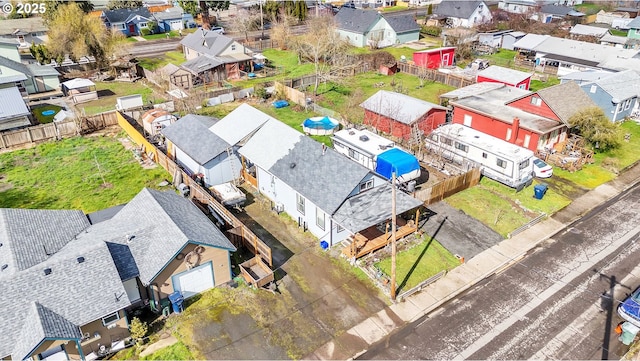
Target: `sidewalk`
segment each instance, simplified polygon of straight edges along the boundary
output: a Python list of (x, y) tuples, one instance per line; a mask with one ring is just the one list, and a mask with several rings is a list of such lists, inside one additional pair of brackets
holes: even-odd
[(449, 272), (444, 276), (421, 291), (380, 311), (308, 355), (305, 359), (352, 359), (364, 353), (371, 345), (382, 340), (396, 329), (434, 311), (443, 304), (462, 293), (482, 280), (505, 269), (525, 256), (527, 252), (566, 227), (594, 208), (636, 184), (640, 181), (640, 163), (627, 170), (617, 178), (590, 191), (575, 200), (567, 207), (552, 217), (486, 250)]

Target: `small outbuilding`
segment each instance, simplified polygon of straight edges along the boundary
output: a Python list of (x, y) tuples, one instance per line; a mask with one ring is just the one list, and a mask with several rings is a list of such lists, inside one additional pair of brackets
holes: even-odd
[(171, 114), (165, 110), (161, 109), (151, 109), (143, 114), (142, 119), (144, 129), (149, 135), (153, 136), (159, 134), (161, 130), (168, 126), (172, 124), (177, 120), (176, 117)]
[(437, 69), (442, 67), (446, 67), (453, 66), (454, 62), (455, 52), (455, 47), (441, 47), (439, 48), (431, 49), (415, 52), (413, 54), (413, 60), (415, 65), (432, 69)]
[(69, 80), (62, 83), (62, 90), (64, 95), (71, 97), (74, 103), (81, 103), (90, 101), (98, 99), (98, 94), (96, 86), (91, 80), (83, 78), (74, 78), (76, 79)]
[(501, 83), (510, 86), (526, 90), (529, 90), (532, 74), (525, 72), (499, 66), (493, 65), (485, 69), (478, 72), (476, 81), (479, 83), (488, 82)]

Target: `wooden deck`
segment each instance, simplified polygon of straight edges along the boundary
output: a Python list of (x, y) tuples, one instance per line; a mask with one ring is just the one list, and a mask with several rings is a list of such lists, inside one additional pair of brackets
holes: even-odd
[[(385, 233), (380, 232), (376, 227), (371, 227), (352, 236), (352, 243), (341, 251), (348, 258), (354, 258), (356, 259), (371, 253), (389, 244), (392, 240), (391, 226), (389, 225)], [(396, 240), (401, 239), (419, 230), (414, 221), (404, 222), (399, 219), (398, 222), (399, 227), (396, 231)], [(407, 223), (400, 226), (400, 222)]]

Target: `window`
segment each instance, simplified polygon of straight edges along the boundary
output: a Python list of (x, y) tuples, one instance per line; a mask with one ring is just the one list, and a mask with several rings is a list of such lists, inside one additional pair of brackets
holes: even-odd
[(357, 159), (356, 156), (356, 152), (352, 149), (350, 148), (348, 151), (348, 155), (350, 158)]
[(139, 25), (140, 28), (147, 28), (148, 26), (146, 22), (140, 22)]
[(433, 134), (432, 133), (431, 138), (434, 142), (438, 142), (438, 136), (437, 134)]
[(597, 86), (596, 85), (592, 85), (590, 88), (590, 93), (596, 93), (597, 89)]
[(468, 145), (457, 142), (455, 142), (455, 148), (459, 150), (461, 150), (467, 153), (469, 148)]
[(114, 313), (109, 315), (102, 318), (102, 322), (104, 326), (106, 326), (113, 323), (118, 321), (120, 318), (119, 313), (117, 312)]
[(471, 127), (472, 123), (472, 116), (470, 115), (465, 114), (464, 116), (463, 125), (469, 127)]
[(624, 104), (624, 110), (628, 110), (630, 108), (632, 101), (631, 99), (627, 99)]
[(374, 180), (370, 179), (359, 185), (359, 192), (362, 192), (367, 190), (373, 188), (373, 181)]
[(300, 195), (301, 194), (296, 194), (296, 199), (297, 209), (300, 213), (304, 215), (305, 213), (305, 198)]
[(340, 233), (345, 230), (344, 229), (342, 226), (338, 225), (337, 225), (336, 229), (336, 233)]
[(316, 223), (319, 228), (323, 230), (325, 229), (325, 213), (320, 210), (320, 208), (316, 207)]
[(116, 23), (118, 24), (113, 24), (113, 28), (115, 29), (122, 30), (126, 29), (126, 27), (124, 23)]
[(482, 158), (487, 159), (488, 156), (487, 153), (483, 152), (482, 154)]
[(529, 161), (529, 159), (527, 159), (527, 160), (519, 164), (519, 169), (522, 170), (528, 168), (530, 164)]
[(512, 134), (512, 129), (510, 128), (508, 128), (506, 132), (506, 138), (505, 138), (508, 142), (511, 138)]
[(440, 137), (440, 142), (447, 145), (452, 146), (453, 144), (453, 143), (452, 139), (451, 139), (444, 137)]
[[(524, 142), (523, 147), (528, 148), (530, 143), (531, 137), (529, 134), (526, 134), (524, 140)], [(557, 137), (557, 134), (556, 135)]]
[(521, 89), (526, 89), (526, 85), (524, 82), (523, 84), (521, 84), (517, 87)]
[(536, 106), (540, 106), (542, 102), (540, 97), (533, 96), (532, 95), (530, 103)]
[(231, 45), (231, 50), (234, 51), (236, 50), (236, 45), (234, 44)]
[(507, 164), (508, 163), (504, 160), (497, 158), (496, 164), (498, 164), (496, 165), (502, 168), (506, 168)]

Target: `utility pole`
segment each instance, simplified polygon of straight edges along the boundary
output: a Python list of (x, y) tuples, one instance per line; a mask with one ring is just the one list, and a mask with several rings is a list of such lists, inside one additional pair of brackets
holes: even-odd
[(390, 292), (391, 294), (391, 298), (394, 302), (396, 299), (396, 176), (395, 172), (392, 172), (392, 246), (391, 277), (391, 288)]
[(263, 11), (263, 1), (265, 0), (258, 0), (259, 2), (260, 15), (261, 27), (262, 34), (261, 36), (261, 40), (264, 40), (264, 30)]

